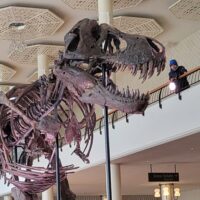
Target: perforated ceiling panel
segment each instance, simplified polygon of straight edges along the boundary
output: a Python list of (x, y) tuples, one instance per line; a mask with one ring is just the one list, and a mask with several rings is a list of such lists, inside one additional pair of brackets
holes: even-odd
[[(74, 9), (91, 10), (95, 10), (97, 9), (98, 1), (99, 0), (63, 0), (65, 4), (66, 3), (69, 6)], [(144, 0), (114, 0), (113, 4), (114, 9), (121, 9), (129, 7), (135, 6), (142, 2)]]
[(178, 18), (193, 20), (200, 20), (200, 0), (179, 0), (171, 6), (169, 8), (170, 11)]
[(147, 18), (130, 17), (122, 16), (118, 16), (120, 17), (115, 17), (113, 20), (113, 25), (120, 30), (127, 33), (143, 35), (151, 37), (155, 37), (164, 31), (162, 27), (153, 19)]
[(0, 65), (0, 81), (7, 81), (11, 79), (14, 75), (16, 72), (16, 71), (5, 65), (1, 64)]
[[(47, 36), (54, 34), (63, 23), (63, 20), (47, 9), (34, 8), (26, 7), (21, 7), (9, 6), (11, 7), (0, 8), (0, 38), (2, 39), (6, 39), (10, 40), (14, 38), (17, 39), (24, 40), (28, 40), (37, 38)], [(12, 27), (13, 28), (9, 27), (15, 23), (21, 23), (25, 25), (23, 29), (20, 30)], [(17, 37), (23, 37), (21, 38), (15, 38)]]
[[(15, 75), (16, 71), (7, 66), (3, 64), (0, 64), (0, 81), (7, 81), (9, 80)], [(7, 86), (0, 86), (0, 91), (8, 92), (7, 91), (9, 90), (9, 87)]]
[(30, 84), (31, 83), (37, 80), (38, 78), (38, 71), (36, 71), (33, 73), (29, 76), (28, 76), (27, 80)]
[(32, 64), (37, 65), (37, 55), (44, 54), (48, 56), (49, 58), (49, 63), (52, 64), (55, 59), (58, 58), (58, 52), (64, 50), (64, 48), (63, 46), (55, 45), (51, 45), (37, 44), (39, 45), (34, 45), (26, 47), (22, 52), (16, 51), (14, 51), (9, 54), (9, 58), (14, 61), (23, 64)]

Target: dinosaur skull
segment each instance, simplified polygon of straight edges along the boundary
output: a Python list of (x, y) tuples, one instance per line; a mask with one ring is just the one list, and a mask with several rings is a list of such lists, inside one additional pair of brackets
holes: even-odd
[(115, 84), (108, 78), (108, 84), (103, 84), (101, 74), (104, 68), (109, 75), (120, 70), (129, 69), (131, 74), (136, 75), (139, 70), (141, 72), (140, 76), (144, 81), (147, 77), (151, 77), (156, 69), (158, 74), (165, 68), (165, 50), (162, 44), (156, 40), (148, 37), (143, 36), (126, 34), (106, 24), (99, 25), (95, 20), (84, 19), (76, 24), (65, 37), (65, 52), (60, 54), (60, 59), (55, 62), (56, 66), (54, 72), (65, 83), (69, 91), (78, 96), (80, 100), (86, 103), (97, 104), (122, 111), (128, 113), (143, 113), (148, 104), (149, 96), (148, 94), (140, 94), (138, 90), (130, 92), (128, 87), (126, 91), (120, 92)]

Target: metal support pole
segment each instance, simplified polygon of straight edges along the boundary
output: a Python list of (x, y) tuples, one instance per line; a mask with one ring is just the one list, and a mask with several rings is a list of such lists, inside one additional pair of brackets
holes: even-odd
[(57, 192), (57, 200), (61, 200), (61, 194), (60, 179), (60, 166), (59, 151), (59, 145), (58, 134), (56, 137), (56, 178)]
[[(105, 141), (105, 145), (106, 161), (106, 180), (107, 196), (107, 200), (112, 200), (112, 196), (111, 181), (111, 175), (110, 158), (110, 152), (109, 135), (109, 129), (108, 112), (108, 108), (106, 105), (104, 108), (104, 125)], [(106, 88), (107, 82), (107, 72), (106, 67), (104, 64), (102, 67), (103, 79), (103, 83)]]
[(14, 149), (14, 155), (15, 163), (19, 162), (18, 161), (18, 157), (17, 146), (15, 146)]

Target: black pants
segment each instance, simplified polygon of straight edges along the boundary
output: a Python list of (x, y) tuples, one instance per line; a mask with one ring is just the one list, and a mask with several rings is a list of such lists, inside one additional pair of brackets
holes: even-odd
[(186, 77), (183, 77), (183, 78), (175, 80), (174, 82), (176, 85), (175, 93), (178, 93), (190, 87), (189, 83), (188, 82)]

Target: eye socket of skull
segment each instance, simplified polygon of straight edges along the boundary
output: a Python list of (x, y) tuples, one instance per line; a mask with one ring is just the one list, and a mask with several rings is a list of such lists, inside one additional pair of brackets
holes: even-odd
[(160, 50), (157, 45), (157, 44), (154, 43), (150, 38), (146, 38), (147, 40), (147, 41), (152, 48), (157, 52), (161, 51)]
[(80, 36), (79, 32), (80, 32), (78, 28), (77, 28), (75, 29), (74, 29), (73, 33), (77, 34), (76, 35), (76, 37), (72, 39), (72, 40), (68, 46), (68, 49), (67, 50), (71, 52), (74, 52), (77, 48), (80, 40)]

